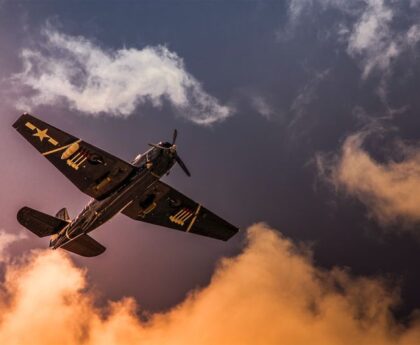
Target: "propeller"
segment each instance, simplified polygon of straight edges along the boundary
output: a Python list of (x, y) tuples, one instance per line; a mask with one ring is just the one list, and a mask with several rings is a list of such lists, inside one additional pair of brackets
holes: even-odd
[(175, 160), (180, 166), (186, 175), (190, 177), (192, 175), (191, 174), (185, 164), (180, 157), (177, 152), (175, 143), (177, 138), (178, 132), (176, 129), (174, 129), (172, 141), (172, 143), (167, 143), (163, 144), (166, 146), (162, 146), (162, 144), (157, 144), (149, 143), (149, 146), (157, 148), (163, 150), (170, 150)]
[(181, 159), (177, 153), (176, 152), (174, 157), (176, 161), (180, 166), (185, 173), (186, 175), (190, 177), (191, 175), (191, 174), (185, 164)]
[(177, 137), (177, 133), (178, 135), (177, 129), (174, 129), (172, 143), (172, 145), (176, 145), (175, 144)]

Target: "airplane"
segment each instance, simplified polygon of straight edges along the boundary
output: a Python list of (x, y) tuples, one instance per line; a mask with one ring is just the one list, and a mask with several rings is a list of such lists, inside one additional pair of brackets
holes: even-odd
[(52, 216), (28, 207), (21, 208), (17, 214), (18, 222), (39, 237), (50, 236), (49, 247), (53, 249), (61, 248), (82, 256), (91, 257), (99, 255), (107, 249), (93, 238), (87, 234), (120, 213), (136, 220), (226, 241), (236, 234), (239, 229), (160, 180), (177, 162), (188, 177), (191, 173), (178, 155), (176, 146), (177, 130), (173, 134), (172, 142), (162, 142), (148, 145), (152, 147), (144, 153), (139, 155), (130, 163), (116, 157), (109, 153), (46, 123), (27, 113), (23, 113), (12, 126), (80, 190), (93, 198), (72, 221), (65, 207), (59, 210), (56, 215)]

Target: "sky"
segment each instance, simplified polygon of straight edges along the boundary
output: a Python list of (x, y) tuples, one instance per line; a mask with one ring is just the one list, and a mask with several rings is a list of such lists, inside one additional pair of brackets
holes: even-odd
[[(417, 344), (420, 337), (420, 277), (417, 270), (420, 259), (420, 102), (417, 85), (420, 80), (420, 0), (374, 0), (198, 1), (0, 1), (0, 135), (1, 139), (0, 248), (0, 343), (5, 344), (55, 344), (58, 337), (65, 344), (248, 344), (349, 344)], [(189, 179), (176, 165), (164, 181), (242, 229), (227, 243), (137, 222), (119, 214), (91, 235), (108, 249), (100, 257), (84, 258), (58, 250), (48, 251), (46, 240), (38, 238), (18, 224), (15, 213), (25, 205), (52, 215), (65, 206), (74, 217), (89, 200), (16, 133), (11, 124), (25, 111), (127, 161), (148, 149), (148, 143), (170, 140), (174, 128), (178, 129), (177, 149), (193, 175)]]

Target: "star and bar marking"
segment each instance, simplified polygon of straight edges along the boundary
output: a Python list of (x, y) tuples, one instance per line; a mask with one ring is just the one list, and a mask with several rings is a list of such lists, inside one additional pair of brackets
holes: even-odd
[(58, 145), (58, 141), (57, 141), (54, 139), (47, 133), (48, 129), (49, 128), (42, 130), (38, 128), (30, 122), (26, 122), (25, 125), (28, 128), (33, 131), (35, 130), (37, 132), (33, 134), (34, 137), (38, 137), (41, 142), (43, 142), (44, 139), (48, 139), (48, 142), (53, 145), (56, 146)]

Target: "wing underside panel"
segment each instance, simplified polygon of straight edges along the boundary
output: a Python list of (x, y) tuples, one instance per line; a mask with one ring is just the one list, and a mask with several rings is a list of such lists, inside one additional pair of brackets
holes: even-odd
[(122, 211), (122, 213), (136, 220), (142, 221), (171, 228), (176, 230), (194, 233), (201, 235), (226, 241), (238, 232), (237, 228), (204, 207), (159, 180), (141, 199), (136, 200), (128, 207)]

